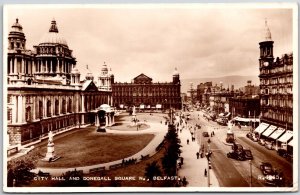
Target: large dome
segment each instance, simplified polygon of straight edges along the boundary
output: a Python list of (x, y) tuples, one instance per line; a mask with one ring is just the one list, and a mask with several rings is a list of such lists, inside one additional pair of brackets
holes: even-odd
[(56, 25), (56, 21), (54, 19), (51, 23), (51, 28), (50, 26), (49, 32), (46, 33), (42, 38), (40, 42), (40, 44), (60, 44), (68, 46), (66, 41), (64, 37), (62, 37), (58, 30)]

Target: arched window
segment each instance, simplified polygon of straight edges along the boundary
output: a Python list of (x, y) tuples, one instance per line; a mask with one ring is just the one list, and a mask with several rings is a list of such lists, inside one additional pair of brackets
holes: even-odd
[(68, 104), (68, 113), (71, 113), (72, 111), (72, 99), (70, 97)]
[(66, 112), (66, 101), (64, 98), (62, 101), (61, 110), (64, 115)]
[(59, 115), (59, 102), (56, 98), (55, 103), (55, 115)]
[(26, 109), (25, 117), (26, 121), (26, 122), (30, 122), (32, 118), (31, 117), (31, 108), (29, 105)]
[(42, 101), (39, 101), (39, 104), (38, 107), (39, 105), (38, 109), (39, 107), (38, 112), (38, 118), (43, 118), (43, 105)]
[(51, 102), (49, 99), (47, 102), (47, 110), (46, 114), (47, 112), (47, 117), (50, 117), (51, 115)]

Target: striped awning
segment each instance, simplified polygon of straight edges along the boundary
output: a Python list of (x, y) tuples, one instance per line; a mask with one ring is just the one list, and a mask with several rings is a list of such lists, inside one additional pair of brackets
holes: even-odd
[(263, 135), (267, 137), (268, 137), (274, 132), (277, 127), (277, 126), (272, 125), (268, 127), (262, 134)]
[(279, 138), (285, 131), (284, 129), (279, 127), (279, 128), (276, 129), (269, 137), (275, 140)]
[(293, 137), (293, 132), (289, 130), (288, 130), (280, 137), (279, 137), (278, 141), (282, 142), (283, 143), (287, 142), (289, 140)]
[(253, 131), (259, 133), (260, 134), (270, 125), (266, 123), (260, 123), (260, 125)]

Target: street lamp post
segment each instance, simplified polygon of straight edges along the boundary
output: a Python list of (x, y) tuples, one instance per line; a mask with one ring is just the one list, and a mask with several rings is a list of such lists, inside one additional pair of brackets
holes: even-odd
[(249, 160), (250, 172), (250, 187), (252, 187), (252, 162), (253, 161)]

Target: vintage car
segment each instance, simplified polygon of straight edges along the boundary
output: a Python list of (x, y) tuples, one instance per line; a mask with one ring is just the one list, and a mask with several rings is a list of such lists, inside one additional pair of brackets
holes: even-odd
[(249, 149), (245, 149), (243, 150), (244, 154), (244, 155), (247, 160), (253, 160), (253, 156), (251, 150)]
[(228, 153), (227, 152), (227, 157), (230, 158), (242, 161), (246, 160), (245, 156), (243, 151), (234, 150), (232, 151)]
[(265, 145), (266, 148), (270, 150), (273, 150), (274, 148), (273, 144), (270, 142), (266, 142)]
[(202, 133), (203, 137), (209, 137), (209, 133), (205, 131), (205, 132)]
[(274, 171), (273, 168), (271, 164), (267, 162), (263, 162), (262, 164), (261, 162), (260, 169), (262, 171), (263, 175), (274, 175)]
[(263, 146), (266, 144), (265, 140), (263, 139), (259, 139), (258, 141), (258, 145), (259, 144)]

